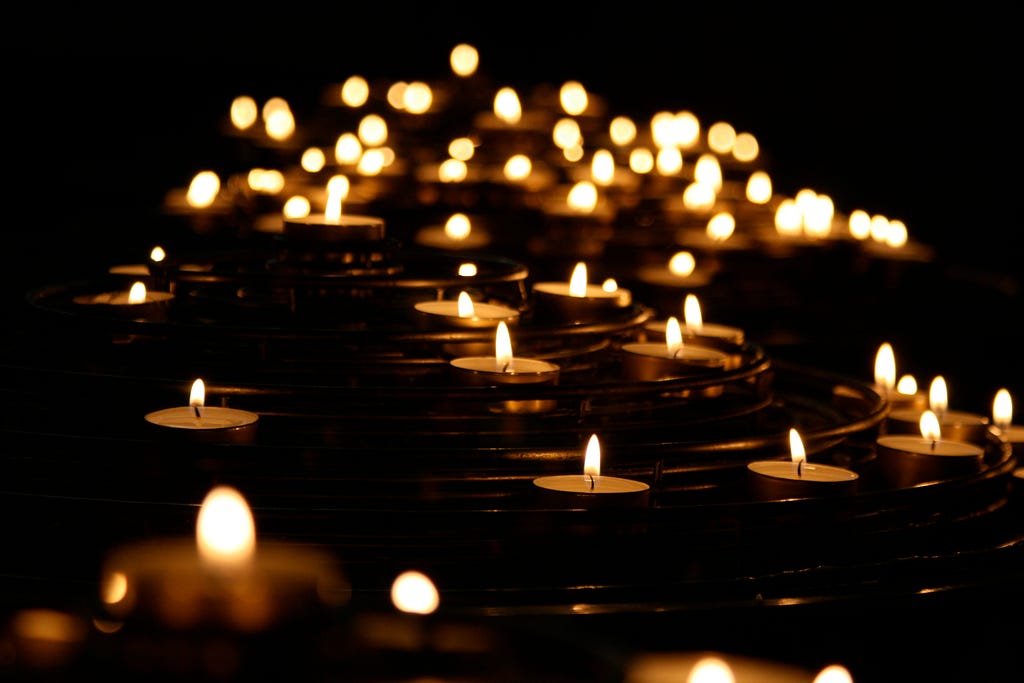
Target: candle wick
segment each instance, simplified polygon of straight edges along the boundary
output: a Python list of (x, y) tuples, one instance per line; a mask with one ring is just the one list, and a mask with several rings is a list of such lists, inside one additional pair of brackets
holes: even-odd
[(797, 461), (797, 471), (798, 477), (802, 477), (802, 466), (804, 461), (805, 460), (801, 459)]
[(934, 451), (936, 447), (936, 443), (937, 443), (935, 439), (933, 439), (931, 443), (931, 450), (933, 450)]
[(593, 490), (595, 487), (595, 479), (593, 474), (589, 474), (591, 484), (589, 489)]
[(502, 373), (504, 373), (508, 371), (511, 365), (511, 361), (507, 361), (504, 365), (502, 369)]
[(196, 419), (201, 419), (201, 415), (200, 410), (198, 405), (194, 405), (192, 406), (194, 413)]

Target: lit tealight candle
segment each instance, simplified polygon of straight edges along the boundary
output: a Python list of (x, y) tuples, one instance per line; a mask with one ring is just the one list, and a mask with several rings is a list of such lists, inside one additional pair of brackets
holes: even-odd
[(627, 378), (638, 381), (652, 381), (673, 378), (726, 369), (730, 363), (731, 355), (717, 349), (695, 344), (684, 344), (680, 325), (677, 318), (670, 317), (665, 326), (665, 343), (647, 342), (633, 342), (622, 345), (622, 371)]
[(583, 473), (574, 475), (558, 475), (539, 477), (533, 481), (544, 501), (563, 507), (571, 507), (590, 508), (610, 505), (615, 506), (636, 506), (647, 507), (649, 500), (649, 484), (636, 480), (601, 475), (601, 454), (600, 445), (596, 433), (590, 437), (585, 452)]
[(199, 378), (193, 382), (190, 392), (189, 405), (164, 409), (146, 414), (145, 419), (149, 422), (160, 427), (179, 431), (197, 438), (231, 442), (250, 442), (255, 436), (255, 431), (259, 415), (255, 413), (238, 409), (214, 406), (205, 406), (205, 383)]
[[(466, 356), (456, 358), (450, 361), (450, 365), (458, 374), (459, 379), (465, 384), (473, 386), (557, 384), (561, 368), (556, 364), (539, 359), (513, 357), (511, 339), (506, 321), (500, 321), (496, 329), (495, 338), (495, 356)], [(502, 402), (503, 410), (510, 412), (539, 412), (554, 407), (554, 400), (538, 399), (540, 400), (511, 400)]]
[(993, 402), (993, 424), (998, 434), (1016, 448), (1018, 444), (1024, 443), (1024, 427), (1012, 424), (1013, 412), (1013, 404), (1011, 395), (1007, 389), (1001, 388), (996, 392)]
[(874, 372), (875, 387), (881, 395), (887, 399), (892, 410), (915, 410), (920, 412), (927, 407), (927, 397), (924, 393), (917, 390), (917, 383), (912, 376), (904, 375), (897, 384), (895, 355), (891, 343), (883, 342), (876, 353)]
[[(928, 398), (930, 411), (938, 418), (944, 436), (950, 440), (981, 444), (985, 443), (989, 427), (989, 421), (986, 416), (968, 412), (948, 410), (948, 392), (945, 380), (942, 376), (936, 376), (930, 385)], [(913, 408), (904, 408), (890, 411), (883, 425), (884, 432), (895, 434), (916, 434), (924, 410)]]
[(469, 216), (460, 212), (451, 215), (445, 222), (443, 226), (429, 226), (417, 231), (415, 238), (416, 243), (426, 246), (449, 250), (476, 250), (486, 247), (490, 242), (490, 237), (486, 230), (474, 225)]
[[(324, 214), (312, 214), (299, 218), (284, 218), (284, 235), (289, 238), (307, 241), (340, 242), (378, 242), (385, 238), (385, 223), (382, 217), (342, 213), (342, 200), (348, 194), (348, 183), (330, 182), (328, 186), (327, 200)], [(337, 179), (345, 178), (340, 175)]]
[(422, 318), (433, 326), (468, 328), (496, 328), (500, 321), (510, 325), (518, 322), (519, 314), (517, 310), (504, 306), (473, 301), (467, 292), (462, 291), (456, 300), (442, 300), (415, 303), (414, 309), (423, 314)]
[(805, 447), (797, 429), (790, 428), (789, 435), (791, 457), (789, 461), (777, 460), (751, 462), (747, 465), (750, 489), (754, 496), (761, 500), (773, 500), (841, 495), (856, 493), (859, 476), (856, 472), (845, 468), (822, 464), (807, 463)]
[(937, 415), (931, 410), (926, 410), (921, 413), (919, 420), (920, 436), (893, 434), (880, 436), (876, 441), (876, 452), (879, 466), (885, 480), (891, 485), (897, 487), (907, 487), (934, 481), (972, 474), (981, 471), (985, 449), (972, 443), (942, 438), (942, 429)]
[(209, 492), (202, 503), (197, 520), (195, 538), (169, 538), (144, 541), (117, 549), (107, 558), (101, 573), (101, 599), (109, 614), (116, 619), (148, 620), (176, 630), (213, 629), (244, 633), (260, 633), (284, 622), (313, 615), (319, 611), (345, 603), (350, 593), (347, 583), (329, 555), (289, 544), (257, 543), (253, 514), (243, 496), (234, 488), (219, 485)]
[(74, 298), (75, 303), (91, 305), (107, 305), (117, 307), (129, 312), (142, 314), (143, 312), (161, 310), (164, 304), (173, 298), (173, 293), (162, 291), (153, 291), (147, 288), (143, 281), (135, 281), (128, 290), (114, 291), (91, 295), (81, 295)]
[(612, 280), (602, 285), (588, 283), (587, 269), (585, 262), (578, 262), (575, 267), (568, 283), (554, 282), (539, 282), (534, 284), (532, 290), (534, 294), (537, 316), (545, 319), (575, 323), (582, 323), (598, 321), (609, 315), (613, 316), (632, 304), (632, 296), (629, 290), (619, 288)]

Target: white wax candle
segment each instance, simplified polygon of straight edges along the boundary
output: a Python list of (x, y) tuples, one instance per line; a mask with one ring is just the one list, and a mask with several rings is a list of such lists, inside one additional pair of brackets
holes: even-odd
[[(980, 444), (985, 442), (989, 426), (989, 419), (984, 415), (967, 412), (947, 410), (940, 415), (936, 414), (940, 421), (941, 435), (944, 439)], [(920, 421), (925, 410), (914, 408), (892, 409), (887, 416), (883, 426), (885, 433), (894, 434), (920, 434)]]
[(763, 500), (841, 495), (855, 492), (859, 475), (849, 469), (822, 464), (810, 464), (803, 461), (799, 467), (789, 460), (753, 461), (747, 465), (748, 472), (752, 475), (750, 482), (755, 495)]
[(665, 343), (643, 342), (633, 342), (622, 345), (622, 370), (626, 378), (637, 381), (652, 381), (686, 376), (705, 372), (725, 370), (730, 364), (731, 355), (719, 350), (695, 344), (684, 344), (674, 353), (670, 351)]
[(984, 450), (981, 446), (952, 439), (897, 434), (880, 436), (876, 441), (876, 454), (883, 477), (888, 484), (899, 488), (913, 486), (924, 483), (973, 474), (983, 469)]
[(414, 306), (415, 310), (423, 314), (429, 322), (447, 326), (466, 328), (486, 328), (495, 327), (501, 320), (511, 325), (519, 320), (519, 311), (505, 306), (492, 304), (473, 302), (473, 314), (469, 316), (460, 316), (458, 301), (445, 300), (439, 301), (418, 302)]
[(516, 357), (505, 362), (493, 356), (468, 356), (453, 359), (450, 363), (451, 366), (468, 374), (462, 377), (472, 377), (487, 384), (519, 384), (552, 383), (558, 379), (560, 371), (559, 365), (538, 359)]
[(560, 506), (589, 508), (610, 505), (634, 505), (647, 506), (649, 499), (649, 487), (646, 483), (626, 478), (602, 476), (601, 471), (601, 455), (599, 441), (596, 434), (591, 436), (586, 449), (582, 474), (545, 476), (537, 478), (533, 482), (543, 496), (542, 500)]

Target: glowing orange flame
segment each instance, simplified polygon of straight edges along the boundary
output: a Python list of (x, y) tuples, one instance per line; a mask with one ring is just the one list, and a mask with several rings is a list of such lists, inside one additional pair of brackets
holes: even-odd
[(993, 417), (996, 427), (1004, 431), (1008, 429), (1012, 423), (1013, 407), (1011, 395), (1007, 389), (1001, 387), (996, 394), (993, 403)]
[(393, 605), (402, 612), (418, 614), (429, 614), (435, 611), (439, 605), (439, 594), (432, 580), (423, 573), (415, 571), (407, 571), (402, 573), (393, 581), (391, 589), (391, 597)]
[(937, 415), (931, 410), (925, 410), (922, 414), (919, 422), (919, 426), (922, 436), (926, 439), (934, 441), (941, 437), (941, 426)]
[(668, 318), (665, 331), (665, 337), (667, 353), (674, 358), (682, 351), (683, 345), (681, 329), (678, 319), (673, 316)]
[(874, 370), (874, 375), (875, 383), (887, 390), (891, 390), (895, 386), (896, 376), (896, 368), (893, 348), (890, 343), (884, 342), (880, 346), (876, 354)]
[(472, 300), (467, 292), (463, 291), (459, 294), (457, 306), (458, 314), (459, 318), (472, 318), (475, 314), (475, 308)]
[(584, 262), (578, 262), (574, 268), (569, 284), (569, 295), (582, 298), (586, 296), (587, 288), (587, 269)]
[(789, 438), (791, 454), (791, 459), (795, 470), (799, 473), (802, 464), (806, 462), (806, 452), (801, 438), (796, 429), (792, 428), (789, 431)]
[(584, 477), (592, 477), (596, 480), (600, 477), (601, 457), (600, 445), (596, 434), (592, 434), (589, 440), (585, 451), (584, 466)]
[(227, 486), (217, 486), (209, 492), (203, 502), (197, 519), (196, 538), (201, 559), (206, 563), (221, 569), (238, 569), (247, 566), (255, 552), (256, 539), (254, 522), (250, 508), (242, 495), (236, 490)]
[(509, 331), (505, 321), (500, 321), (497, 327), (495, 338), (495, 355), (498, 366), (507, 367), (511, 365), (513, 358), (512, 345)]

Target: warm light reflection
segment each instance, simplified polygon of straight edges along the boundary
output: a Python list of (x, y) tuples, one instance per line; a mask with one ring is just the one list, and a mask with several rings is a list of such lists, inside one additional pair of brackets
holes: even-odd
[(122, 571), (114, 571), (105, 577), (101, 586), (101, 598), (106, 604), (113, 605), (121, 602), (127, 596), (129, 583), (128, 578)]
[(350, 188), (350, 183), (347, 177), (343, 175), (335, 175), (328, 180), (327, 187), (327, 198), (324, 216), (326, 222), (333, 223), (339, 223), (341, 219), (343, 201), (348, 195)]
[(898, 393), (906, 395), (915, 395), (918, 391), (918, 387), (915, 376), (906, 373), (905, 375), (901, 376), (896, 386), (896, 389)]
[(833, 664), (825, 667), (813, 679), (812, 683), (853, 683), (853, 677), (847, 668), (841, 665)]
[(256, 542), (255, 525), (251, 511), (243, 496), (234, 488), (227, 486), (217, 486), (208, 493), (201, 506), (196, 525), (196, 540), (200, 556), (203, 562), (222, 570), (244, 568), (251, 560), (255, 552)]
[(532, 171), (532, 163), (529, 157), (524, 154), (515, 154), (508, 159), (505, 164), (503, 170), (505, 177), (511, 181), (522, 181), (529, 177)]
[(592, 434), (589, 439), (585, 451), (583, 475), (588, 478), (592, 477), (595, 481), (599, 479), (601, 470), (601, 457), (600, 444), (596, 434)]
[(191, 207), (198, 208), (204, 208), (209, 206), (213, 203), (220, 191), (221, 184), (219, 176), (213, 171), (205, 170), (197, 173), (192, 179), (186, 193), (186, 201)]
[(423, 573), (415, 571), (407, 571), (402, 573), (393, 581), (390, 594), (392, 602), (396, 609), (405, 613), (422, 614), (430, 614), (438, 608), (440, 599), (439, 594), (432, 580)]
[(564, 111), (571, 116), (578, 116), (586, 111), (588, 104), (588, 95), (586, 90), (580, 82), (576, 81), (567, 81), (560, 87), (559, 96), (560, 103)]
[(1013, 406), (1011, 395), (1007, 389), (1001, 388), (996, 392), (993, 403), (993, 420), (996, 427), (1003, 431), (1008, 430), (1012, 424)]
[(497, 327), (495, 337), (495, 357), (498, 366), (507, 367), (511, 365), (513, 358), (512, 345), (509, 330), (507, 325), (504, 321), (500, 321)]
[(887, 391), (891, 391), (895, 385), (896, 377), (896, 367), (893, 347), (887, 342), (883, 342), (880, 346), (876, 354), (874, 369), (874, 380), (877, 385), (883, 388)]
[(691, 252), (687, 251), (680, 251), (673, 255), (668, 262), (668, 269), (674, 275), (684, 277), (691, 275), (694, 271), (696, 266), (695, 258)]
[(941, 436), (941, 428), (939, 419), (935, 412), (931, 410), (924, 410), (919, 421), (919, 427), (923, 438), (927, 440), (937, 441)]
[(370, 147), (383, 145), (387, 141), (388, 133), (388, 129), (386, 121), (380, 116), (376, 114), (369, 114), (361, 119), (357, 128), (357, 135), (360, 141), (365, 145)]
[(684, 300), (683, 313), (684, 311), (684, 320), (687, 327), (692, 329), (699, 333), (701, 331), (703, 322), (701, 309), (698, 298), (693, 294), (687, 294)]
[(478, 271), (476, 264), (472, 263), (461, 263), (458, 268), (458, 275), (464, 277), (472, 277), (476, 275)]
[(512, 125), (517, 124), (521, 120), (522, 114), (521, 104), (517, 93), (512, 87), (502, 87), (496, 94), (494, 99), (493, 106), (494, 114), (502, 121), (507, 124)]
[(718, 242), (723, 242), (731, 236), (735, 230), (736, 222), (732, 214), (727, 212), (720, 212), (711, 217), (708, 221), (706, 228), (706, 234), (712, 240)]
[(239, 130), (247, 130), (257, 121), (259, 113), (257, 102), (251, 97), (244, 94), (233, 99), (230, 108), (230, 119), (233, 126)]
[(593, 211), (597, 205), (598, 195), (596, 186), (591, 181), (579, 181), (573, 185), (567, 196), (567, 205), (572, 209), (580, 213), (589, 213)]
[(584, 262), (578, 262), (575, 266), (570, 278), (569, 285), (569, 292), (570, 296), (579, 297), (581, 298), (586, 296), (588, 281), (587, 269)]
[(799, 474), (803, 465), (806, 461), (806, 452), (801, 437), (795, 428), (789, 429), (789, 439), (791, 455), (791, 460), (795, 471)]
[(458, 297), (457, 308), (459, 318), (473, 318), (475, 315), (475, 307), (473, 302), (468, 293), (464, 291), (461, 291)]
[(665, 331), (666, 352), (670, 357), (675, 358), (683, 350), (683, 344), (681, 328), (678, 319), (674, 316), (670, 316), (667, 321)]
[(444, 233), (450, 239), (457, 241), (465, 240), (471, 234), (471, 225), (469, 217), (463, 213), (455, 213), (448, 218), (444, 227)]
[(369, 85), (364, 77), (357, 75), (352, 75), (345, 80), (341, 87), (340, 96), (342, 103), (349, 107), (354, 108), (360, 107), (366, 103), (368, 99), (370, 90)]
[(190, 389), (189, 406), (195, 408), (203, 408), (205, 401), (205, 382), (201, 379), (195, 379)]
[(948, 405), (948, 394), (946, 382), (942, 376), (936, 376), (931, 383), (929, 391), (929, 407), (941, 418), (946, 412)]
[(745, 190), (747, 200), (753, 203), (761, 205), (765, 204), (772, 199), (773, 192), (773, 188), (770, 176), (767, 172), (761, 171), (754, 171), (748, 178)]
[(451, 68), (454, 74), (460, 77), (467, 77), (473, 75), (477, 70), (479, 63), (479, 55), (478, 51), (474, 46), (464, 43), (460, 43), (451, 50), (449, 59)]
[[(79, 618), (67, 613), (45, 608), (19, 609), (10, 620), (9, 625), (10, 633), (20, 638), (58, 643), (74, 643), (84, 641), (88, 633), (85, 625)], [(11, 642), (5, 638), (5, 652), (7, 652)], [(15, 648), (10, 650), (12, 656), (15, 652)], [(49, 677), (39, 675), (42, 679)]]
[(158, 263), (163, 261), (166, 257), (166, 252), (162, 247), (158, 246), (154, 246), (150, 253), (149, 257), (152, 262)]
[(726, 661), (716, 656), (704, 656), (697, 661), (687, 676), (685, 683), (735, 683), (734, 673)]
[(145, 303), (147, 295), (147, 291), (144, 282), (138, 281), (133, 283), (129, 291), (128, 298), (128, 304), (138, 304)]
[(334, 150), (335, 161), (340, 164), (353, 164), (357, 163), (361, 156), (363, 151), (363, 146), (358, 137), (353, 133), (347, 132), (339, 135), (335, 143)]
[(566, 160), (572, 163), (578, 162), (582, 160), (584, 155), (584, 150), (583, 145), (578, 142), (563, 149), (563, 155)]

